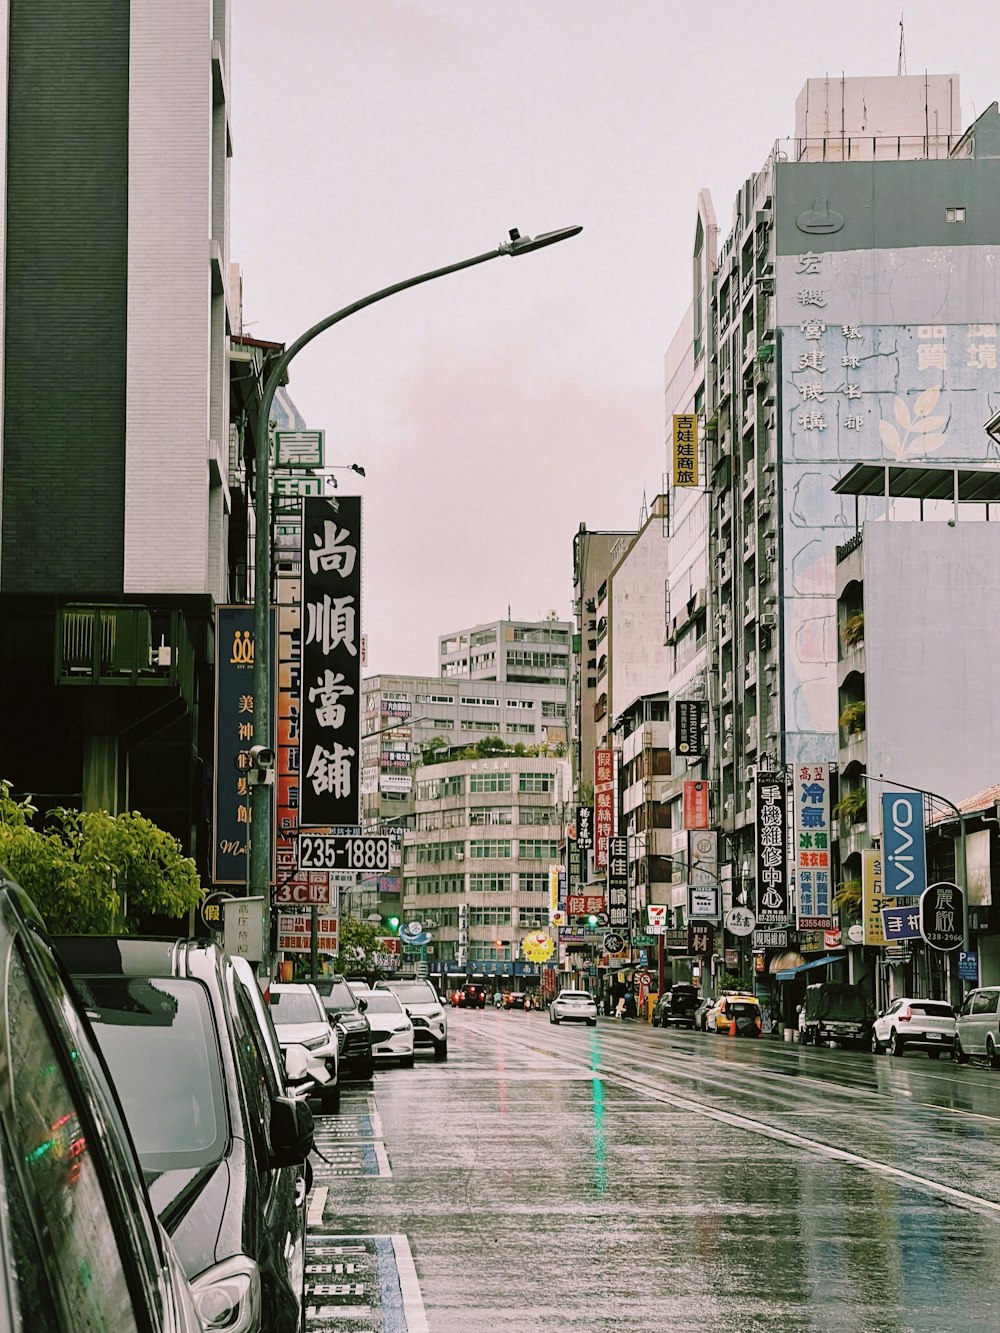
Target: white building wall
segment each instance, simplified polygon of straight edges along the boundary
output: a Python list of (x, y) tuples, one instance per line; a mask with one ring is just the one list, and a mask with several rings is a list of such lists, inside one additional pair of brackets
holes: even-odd
[(668, 533), (665, 518), (660, 509), (663, 498), (658, 496), (652, 515), (612, 573), (609, 583), (610, 618), (609, 651), (609, 714), (615, 720), (640, 696), (664, 691), (669, 675), (671, 654), (665, 643), (665, 587), (667, 576)]
[(866, 724), (869, 773), (935, 792), (955, 803), (997, 783), (1000, 751), (1000, 701), (995, 674), (1000, 655), (1000, 524), (980, 522), (940, 523), (865, 523), (863, 547), (864, 579)]
[(209, 592), (209, 495), (211, 274), (208, 249), (212, 222), (212, 0), (145, 1), (131, 5), (129, 119), (126, 482), (124, 585), (126, 592)]

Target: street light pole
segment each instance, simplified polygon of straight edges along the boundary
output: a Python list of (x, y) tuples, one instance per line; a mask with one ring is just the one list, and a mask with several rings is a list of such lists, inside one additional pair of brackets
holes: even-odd
[[(560, 242), (582, 232), (582, 226), (576, 225), (530, 237), (522, 237), (516, 229), (511, 230), (508, 239), (493, 250), (411, 277), (374, 292), (337, 311), (310, 327), (281, 354), (267, 376), (257, 415), (254, 479), (255, 548), (253, 712), (254, 744), (271, 750), (271, 647), (269, 639), (269, 620), (271, 600), (270, 498), (270, 413), (275, 395), (293, 358), (321, 333), (355, 313), (401, 291), (505, 255), (516, 256)], [(270, 883), (272, 852), (272, 786), (261, 783), (251, 786), (250, 833), (248, 886), (250, 895), (264, 898), (265, 954), (270, 957)]]

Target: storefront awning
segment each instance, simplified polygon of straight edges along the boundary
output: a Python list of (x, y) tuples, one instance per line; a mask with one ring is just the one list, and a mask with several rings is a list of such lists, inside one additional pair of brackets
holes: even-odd
[(777, 980), (785, 981), (793, 979), (798, 974), (811, 969), (843, 962), (843, 955), (828, 955), (821, 958), (806, 962), (796, 967), (779, 971), (775, 975)]

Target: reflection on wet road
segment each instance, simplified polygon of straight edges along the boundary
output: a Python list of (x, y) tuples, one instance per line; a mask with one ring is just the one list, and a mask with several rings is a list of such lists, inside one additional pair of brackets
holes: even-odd
[(450, 1014), (449, 1063), (378, 1073), (373, 1087), (391, 1174), (329, 1181), (323, 1221), (340, 1235), (398, 1235), (408, 1237), (431, 1333), (639, 1330), (955, 1330), (1000, 1328), (996, 1276), (1000, 1246), (1000, 1076), (985, 1068), (957, 1067), (916, 1055), (901, 1059), (662, 1030), (602, 1019), (598, 1028), (550, 1026), (540, 1014), (463, 1011)]

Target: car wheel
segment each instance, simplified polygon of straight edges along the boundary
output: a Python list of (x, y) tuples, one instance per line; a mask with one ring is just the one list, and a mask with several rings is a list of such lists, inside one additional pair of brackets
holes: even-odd
[(1000, 1068), (1000, 1057), (997, 1052), (992, 1036), (987, 1036), (986, 1045), (986, 1057), (991, 1068), (996, 1069)]
[(321, 1095), (320, 1100), (320, 1108), (321, 1114), (334, 1114), (339, 1112), (341, 1099), (341, 1091), (339, 1083), (332, 1089), (325, 1089)]
[(400, 1068), (410, 1068), (414, 1067), (415, 1057), (412, 1052), (407, 1056), (400, 1057)]
[(587, 1026), (597, 1027), (597, 1018), (593, 1019), (587, 1019)]
[(893, 1030), (890, 1036), (889, 1047), (889, 1052), (892, 1057), (902, 1057), (904, 1050), (904, 1043), (895, 1030)]
[(374, 1060), (370, 1057), (358, 1064), (356, 1073), (359, 1079), (370, 1080), (374, 1075)]
[(961, 1064), (965, 1064), (969, 1062), (969, 1057), (963, 1048), (960, 1039), (956, 1038), (953, 1054), (956, 1063)]
[(928, 1057), (933, 1060), (938, 1060), (942, 1052), (939, 1050), (928, 1050)]
[(550, 1022), (555, 1025), (558, 1025), (559, 1019), (555, 1015), (550, 1012)]
[(447, 1060), (448, 1049), (447, 1046), (447, 1040), (434, 1046), (434, 1059), (439, 1062)]
[(881, 1054), (883, 1049), (881, 1044), (878, 1040), (876, 1035), (873, 1030), (871, 1037), (870, 1047), (873, 1054), (877, 1055)]

